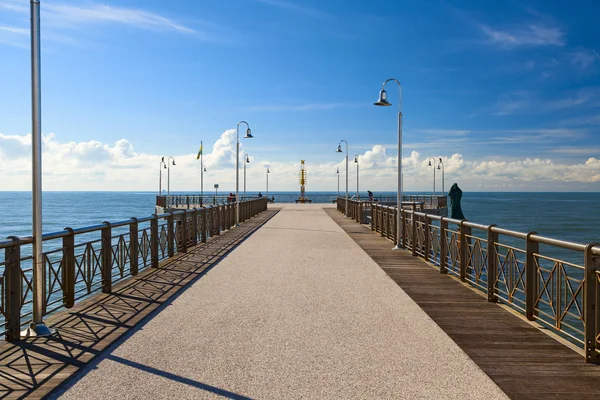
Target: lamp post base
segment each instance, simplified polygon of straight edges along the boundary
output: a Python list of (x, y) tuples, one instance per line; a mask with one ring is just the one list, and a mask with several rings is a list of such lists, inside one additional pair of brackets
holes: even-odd
[(47, 337), (56, 334), (56, 329), (50, 328), (43, 322), (38, 324), (31, 323), (29, 327), (21, 332), (21, 337), (25, 339), (30, 338), (43, 337)]

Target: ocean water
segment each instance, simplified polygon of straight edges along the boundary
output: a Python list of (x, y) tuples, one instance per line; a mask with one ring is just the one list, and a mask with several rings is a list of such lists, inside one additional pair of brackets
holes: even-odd
[[(600, 242), (600, 193), (504, 193), (464, 192), (462, 200), (463, 212), (468, 220), (482, 224), (495, 224), (500, 227), (521, 232), (534, 231), (541, 235), (579, 243)], [(154, 213), (156, 192), (43, 192), (43, 233), (60, 231), (67, 227), (75, 228), (98, 224), (104, 221), (116, 222), (135, 217), (145, 217)], [(3, 209), (0, 215), (0, 238), (11, 236), (27, 236), (31, 234), (31, 194), (27, 192), (0, 192), (0, 203)], [(307, 192), (307, 197), (318, 203), (332, 203), (338, 192)], [(290, 203), (299, 197), (298, 192), (270, 192), (269, 197), (275, 196), (275, 203)], [(375, 192), (376, 196), (394, 195), (394, 192)], [(248, 192), (249, 197), (258, 193)], [(366, 197), (366, 192), (360, 195)]]

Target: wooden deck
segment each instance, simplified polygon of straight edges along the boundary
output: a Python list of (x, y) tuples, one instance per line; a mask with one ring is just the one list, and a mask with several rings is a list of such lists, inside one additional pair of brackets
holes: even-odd
[(204, 244), (200, 244), (171, 260), (167, 260), (157, 269), (146, 269), (138, 275), (115, 286), (112, 295), (97, 294), (77, 304), (71, 309), (57, 313), (46, 319), (48, 325), (57, 329), (59, 333), (52, 337), (13, 343), (2, 342), (0, 346), (0, 398), (42, 398), (74, 374), (102, 351), (126, 335), (140, 329), (147, 320), (167, 306), (179, 294), (278, 212), (270, 210), (264, 212), (242, 224), (239, 228), (233, 229), (214, 237)]
[[(488, 303), (484, 297), (460, 282), (441, 273), (423, 260), (413, 256), (407, 251), (394, 251), (392, 243), (369, 229), (344, 216), (334, 209), (326, 209), (329, 214), (365, 251), (463, 350), (507, 395), (514, 399), (600, 399), (600, 366), (585, 364), (582, 356), (540, 330), (522, 318), (493, 303)], [(423, 354), (423, 357), (437, 357), (433, 354)]]

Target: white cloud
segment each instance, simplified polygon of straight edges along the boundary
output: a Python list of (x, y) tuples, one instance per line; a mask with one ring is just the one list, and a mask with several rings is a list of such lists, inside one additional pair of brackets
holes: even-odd
[(600, 54), (595, 50), (585, 49), (581, 49), (571, 53), (570, 54), (571, 63), (580, 70), (584, 71), (593, 66), (600, 60)]
[(486, 37), (489, 43), (498, 46), (509, 49), (520, 47), (551, 46), (564, 46), (564, 32), (559, 28), (555, 26), (548, 26), (537, 24), (531, 24), (511, 30), (505, 30), (495, 29), (489, 26), (479, 23), (478, 28)]
[(309, 104), (293, 105), (280, 105), (276, 104), (272, 105), (265, 105), (251, 106), (246, 108), (246, 110), (251, 111), (264, 111), (268, 112), (291, 111), (306, 111), (329, 110), (344, 107), (350, 107), (354, 106), (344, 103), (307, 103)]
[[(157, 190), (157, 173), (162, 155), (138, 153), (133, 144), (124, 138), (111, 144), (93, 140), (84, 142), (60, 142), (57, 136), (50, 134), (43, 136), (44, 190), (99, 190), (150, 191)], [(551, 159), (529, 158), (521, 160), (465, 159), (459, 152), (449, 157), (441, 153), (432, 155), (443, 160), (447, 189), (451, 183), (458, 182), (465, 190), (553, 190), (558, 186), (571, 183), (581, 190), (600, 190), (600, 161), (595, 156), (573, 164), (555, 162)], [(0, 135), (0, 190), (30, 190), (31, 152), (31, 135)], [(204, 159), (207, 170), (205, 177), (205, 190), (211, 190), (213, 183), (219, 183), (222, 190), (233, 190), (235, 183), (235, 129), (224, 131), (212, 147), (206, 145)], [(271, 192), (298, 189), (297, 182), (299, 162), (270, 160), (255, 154), (247, 166), (248, 191), (264, 191), (266, 166), (270, 168), (269, 184)], [(359, 155), (361, 188), (376, 191), (393, 190), (396, 183), (397, 166), (395, 154), (388, 154), (388, 149), (381, 145), (376, 145)], [(200, 166), (195, 153), (173, 155), (177, 164), (170, 167), (170, 187), (172, 191), (198, 191)], [(428, 191), (432, 185), (432, 167), (428, 166), (428, 159), (415, 150), (403, 157), (403, 170), (405, 189), (409, 191)], [(343, 187), (346, 160), (342, 156), (336, 161), (307, 164), (308, 180), (307, 190), (334, 190), (337, 186), (336, 167), (340, 169), (341, 182)], [(349, 166), (350, 192), (354, 191), (355, 174), (356, 168), (351, 154)], [(441, 171), (436, 171), (437, 186), (441, 188)], [(167, 175), (163, 173), (163, 188), (167, 188)], [(584, 152), (572, 152), (586, 156)]]

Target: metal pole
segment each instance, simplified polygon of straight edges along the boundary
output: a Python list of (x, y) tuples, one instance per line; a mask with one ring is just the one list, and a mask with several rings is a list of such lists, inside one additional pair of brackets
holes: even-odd
[(433, 166), (432, 164), (433, 170), (433, 194), (434, 198), (436, 194), (435, 185), (436, 184), (435, 177), (435, 169), (436, 171), (435, 164), (435, 160)]
[(347, 218), (348, 214), (348, 144), (346, 140), (346, 193), (345, 206), (346, 210), (345, 215)]
[(43, 247), (42, 238), (42, 148), (41, 125), (41, 75), (40, 34), (40, 0), (31, 0), (31, 57), (32, 89), (32, 220), (33, 246), (33, 320), (30, 328), (27, 332), (28, 335), (45, 336), (51, 335), (55, 332), (48, 328), (43, 321), (44, 281)]
[(159, 195), (163, 194), (162, 193), (162, 189), (161, 187), (162, 181), (162, 174), (163, 162), (161, 161), (159, 165)]
[(339, 178), (340, 180), (339, 171), (339, 167), (337, 170), (337, 196), (339, 199), (340, 195), (340, 183)]
[(400, 106), (398, 114), (398, 177), (397, 210), (397, 241), (395, 249), (400, 249), (400, 243), (402, 235), (402, 194), (403, 190), (402, 183), (402, 123), (401, 100), (401, 87), (399, 82), (400, 92), (400, 98), (399, 102)]
[(268, 168), (267, 167), (266, 182), (266, 190), (267, 200), (269, 196), (268, 182), (269, 172), (270, 172)]
[(246, 198), (246, 154), (244, 157), (244, 198)]
[(357, 187), (356, 192), (357, 202), (359, 198), (359, 167), (358, 158), (357, 160)]
[[(245, 123), (248, 128), (247, 133), (249, 130), (249, 124), (245, 121), (241, 121), (237, 123), (236, 132), (236, 222), (236, 226), (239, 226), (239, 128), (240, 124)], [(252, 137), (248, 136), (248, 132), (246, 137)]]
[(204, 170), (203, 161), (203, 144), (201, 140), (201, 147), (202, 151), (200, 156), (201, 164), (201, 187), (200, 206), (203, 206), (203, 174)]
[(168, 197), (170, 194), (170, 157), (169, 157), (167, 165), (168, 173)]

